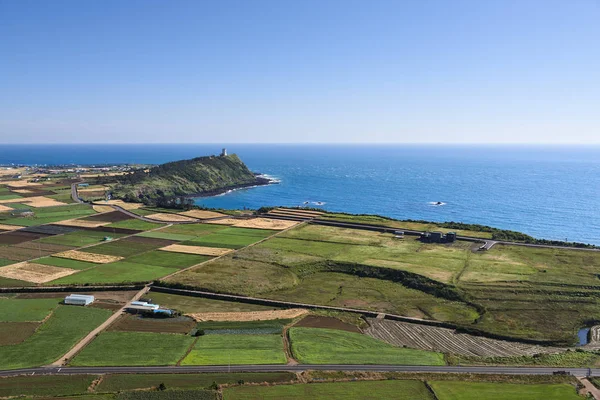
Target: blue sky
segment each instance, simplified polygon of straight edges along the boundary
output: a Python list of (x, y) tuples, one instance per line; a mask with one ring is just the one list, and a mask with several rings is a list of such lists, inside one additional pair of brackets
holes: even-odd
[(362, 1), (346, 0), (132, 1), (0, 0), (0, 143), (279, 142), (563, 143), (600, 143), (600, 0), (490, 0)]

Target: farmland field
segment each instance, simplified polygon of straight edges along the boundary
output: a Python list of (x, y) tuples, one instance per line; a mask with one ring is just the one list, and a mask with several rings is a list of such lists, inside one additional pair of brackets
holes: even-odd
[(167, 333), (189, 334), (196, 325), (195, 321), (188, 317), (166, 318), (145, 318), (140, 316), (125, 314), (116, 321), (107, 329), (108, 331), (131, 332), (144, 332)]
[(45, 257), (40, 259), (35, 260), (36, 263), (41, 264), (67, 268), (81, 270), (85, 270), (97, 266), (97, 264), (88, 262), (70, 259), (65, 258), (53, 257)]
[(164, 228), (160, 230), (160, 232), (178, 234), (193, 236), (193, 237), (211, 234), (226, 229), (226, 227), (217, 225), (209, 224), (197, 223), (199, 224), (186, 224), (176, 225)]
[(173, 365), (184, 356), (186, 351), (193, 342), (194, 338), (185, 335), (138, 332), (103, 332), (95, 339), (74, 358), (71, 364), (77, 366), (117, 366), (122, 365), (126, 366), (149, 365)]
[(97, 388), (97, 392), (113, 392), (125, 390), (131, 390), (155, 387), (162, 383), (168, 388), (188, 389), (195, 388), (205, 388), (209, 386), (214, 382), (218, 384), (231, 383), (237, 383), (240, 379), (247, 383), (254, 382), (287, 382), (297, 379), (293, 373), (280, 372), (282, 373), (211, 373), (189, 374), (132, 374), (122, 375), (114, 374), (106, 375), (105, 377)]
[(107, 227), (116, 228), (134, 229), (135, 230), (145, 231), (153, 229), (160, 227), (165, 225), (158, 223), (152, 223), (135, 219), (131, 219), (123, 221), (117, 222), (107, 225)]
[(291, 327), (289, 331), (292, 353), (295, 359), (305, 364), (392, 364), (415, 365), (445, 365), (443, 354), (432, 352), (406, 348), (396, 347), (361, 334), (337, 330), (317, 328), (301, 328)]
[(153, 231), (141, 233), (136, 236), (164, 239), (172, 240), (177, 241), (184, 241), (193, 239), (197, 236), (192, 235), (180, 234), (164, 232), (164, 230), (160, 230), (156, 231)]
[(24, 299), (0, 298), (0, 322), (22, 322), (41, 321), (53, 310), (57, 307), (62, 298), (36, 299)]
[(59, 235), (41, 239), (37, 242), (59, 244), (79, 247), (97, 243), (101, 243), (105, 237), (109, 236), (113, 238), (117, 238), (123, 236), (122, 234), (109, 233), (105, 232), (97, 232), (89, 230), (82, 230), (69, 233), (63, 235)]
[(210, 247), (217, 247), (233, 249), (238, 249), (259, 241), (262, 238), (248, 235), (241, 235), (225, 234), (220, 232), (199, 237), (182, 243), (186, 245)]
[(151, 291), (149, 295), (153, 301), (166, 307), (177, 309), (185, 313), (204, 312), (241, 312), (264, 311), (273, 310), (274, 307), (251, 304), (210, 299), (199, 297), (184, 296)]
[[(172, 277), (168, 281), (215, 291), (284, 300), (292, 298), (299, 302), (355, 308), (449, 322), (469, 328), (517, 338), (545, 340), (560, 346), (573, 344), (577, 329), (591, 319), (600, 319), (600, 308), (596, 307), (600, 291), (597, 282), (597, 272), (600, 268), (600, 252), (498, 245), (488, 252), (472, 252), (472, 243), (458, 241), (451, 244), (425, 244), (413, 237), (397, 240), (391, 234), (313, 225), (304, 225), (285, 232), (260, 244)], [(225, 228), (213, 235), (224, 236), (229, 228)], [(209, 235), (198, 239), (211, 239)]]
[(287, 360), (284, 353), (284, 348), (283, 339), (280, 335), (268, 334), (257, 335), (235, 334), (213, 334), (199, 337), (192, 350), (181, 363), (181, 365), (223, 365), (230, 364), (234, 365), (251, 364), (285, 364)]
[(211, 390), (199, 389), (193, 390), (176, 390), (154, 391), (149, 391), (143, 392), (137, 391), (123, 392), (116, 395), (116, 400), (217, 400), (216, 392)]
[(0, 322), (0, 346), (7, 345), (12, 345), (19, 344), (32, 335), (39, 326), (39, 322)]
[(91, 253), (110, 255), (115, 256), (128, 257), (173, 244), (174, 242), (169, 240), (139, 237), (129, 237), (114, 241), (113, 241), (90, 247), (84, 250)]
[(345, 382), (300, 384), (269, 386), (240, 386), (224, 389), (223, 400), (249, 400), (260, 399), (269, 400), (288, 399), (292, 400), (299, 399), (329, 400), (333, 399), (356, 400), (375, 400), (386, 399), (409, 400), (433, 400), (434, 398), (423, 382), (415, 380)]
[(0, 397), (23, 396), (57, 396), (87, 393), (87, 389), (95, 378), (93, 375), (70, 375), (62, 376), (41, 375), (37, 376), (19, 376), (0, 379)]
[(83, 284), (88, 283), (95, 284), (135, 282), (147, 282), (170, 274), (177, 271), (179, 268), (171, 268), (133, 263), (122, 261), (99, 265), (94, 268), (83, 271), (76, 274), (72, 275), (52, 281), (52, 285), (75, 284)]
[(538, 400), (574, 400), (581, 399), (573, 386), (566, 384), (519, 384), (497, 383), (471, 382), (447, 381), (435, 381), (429, 383), (439, 400), (477, 400), (481, 399), (492, 400), (519, 400), (523, 399)]
[(99, 325), (111, 315), (110, 311), (94, 308), (86, 308), (71, 306), (59, 306), (48, 320), (39, 328), (37, 332), (20, 344), (9, 346), (0, 346), (0, 368), (5, 369), (23, 368), (48, 364), (56, 360), (70, 349), (73, 345), (90, 331)]
[(127, 261), (134, 263), (177, 268), (185, 268), (211, 259), (211, 257), (207, 256), (191, 254), (167, 252), (163, 251), (152, 251), (127, 258)]
[(73, 204), (72, 205), (45, 207), (40, 207), (32, 209), (34, 212), (34, 216), (30, 217), (11, 217), (4, 219), (0, 219), (0, 223), (7, 224), (11, 224), (27, 226), (32, 226), (56, 222), (86, 216), (96, 213), (90, 205)]

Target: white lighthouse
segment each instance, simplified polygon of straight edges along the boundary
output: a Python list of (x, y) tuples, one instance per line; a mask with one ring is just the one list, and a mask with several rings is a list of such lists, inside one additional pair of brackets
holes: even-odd
[(220, 156), (223, 157), (227, 156), (227, 149), (225, 148), (223, 148), (221, 153)]

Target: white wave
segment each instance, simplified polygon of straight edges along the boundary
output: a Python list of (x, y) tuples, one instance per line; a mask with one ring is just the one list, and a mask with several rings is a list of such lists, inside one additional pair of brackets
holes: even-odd
[(432, 206), (443, 206), (447, 204), (448, 203), (442, 202), (428, 202), (427, 204), (431, 205)]

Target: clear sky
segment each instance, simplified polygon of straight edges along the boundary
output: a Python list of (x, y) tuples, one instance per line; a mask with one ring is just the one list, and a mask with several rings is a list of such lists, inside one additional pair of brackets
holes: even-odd
[(113, 0), (0, 0), (0, 143), (241, 142), (453, 142), (600, 143), (600, 0), (339, 0), (221, 0), (217, 1)]

